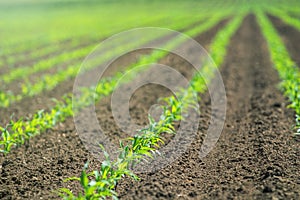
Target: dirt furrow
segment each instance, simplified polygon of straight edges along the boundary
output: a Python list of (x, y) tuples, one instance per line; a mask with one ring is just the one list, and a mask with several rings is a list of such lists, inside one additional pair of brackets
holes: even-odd
[(247, 17), (242, 25), (233, 38), (228, 50), (226, 59), (221, 71), (226, 89), (227, 95), (227, 115), (224, 129), (217, 144), (207, 157), (199, 159), (199, 151), (209, 123), (209, 95), (205, 94), (201, 103), (201, 116), (198, 135), (195, 141), (187, 152), (175, 162), (161, 170), (150, 174), (139, 174), (142, 180), (138, 183), (129, 181), (121, 184), (118, 189), (122, 199), (299, 199), (300, 184), (299, 175), (300, 164), (299, 160), (300, 150), (299, 137), (294, 136), (291, 127), (294, 122), (293, 117), (294, 113), (286, 108), (287, 101), (276, 86), (279, 82), (277, 72), (272, 68), (266, 44), (253, 15)]
[[(21, 147), (12, 151), (7, 157), (0, 156), (0, 184), (3, 186), (0, 190), (0, 199), (54, 199), (58, 197), (50, 192), (61, 187), (69, 187), (75, 190), (79, 189), (78, 185), (69, 184), (63, 183), (62, 179), (79, 174), (84, 164), (89, 159), (91, 168), (98, 168), (100, 163), (92, 157), (90, 153), (85, 149), (75, 130), (73, 119), (68, 119), (65, 123), (61, 124), (56, 128), (33, 138), (28, 143)], [(164, 96), (167, 91), (163, 88), (151, 85), (147, 88), (143, 88), (137, 91), (135, 99), (145, 100), (146, 104), (142, 104), (136, 105), (138, 100), (133, 100), (134, 104), (131, 104), (132, 114), (133, 118), (141, 122), (146, 117), (149, 106), (156, 103), (158, 97)], [(104, 130), (110, 137), (118, 139), (121, 133), (115, 125), (111, 115), (110, 104), (110, 97), (106, 97), (96, 106), (97, 116)], [(161, 63), (170, 66), (188, 76), (189, 69), (189, 64), (185, 61), (177, 57), (169, 56), (161, 61)], [(205, 47), (207, 47), (214, 35), (224, 24), (224, 20), (222, 23), (195, 38), (201, 44)], [(122, 61), (122, 58), (116, 65), (125, 63), (126, 59)], [(72, 86), (70, 84), (67, 88)]]

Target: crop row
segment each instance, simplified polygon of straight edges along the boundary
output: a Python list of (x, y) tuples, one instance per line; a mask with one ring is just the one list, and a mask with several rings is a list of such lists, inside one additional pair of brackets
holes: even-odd
[[(147, 21), (147, 15), (142, 14), (138, 15), (132, 14), (125, 18), (121, 16), (128, 11), (124, 10), (117, 11), (114, 16), (110, 16), (113, 23), (106, 23), (106, 19), (102, 17), (99, 19), (99, 11), (102, 16), (109, 15), (108, 11), (102, 10), (104, 9), (98, 6), (89, 11), (88, 19), (81, 11), (73, 13), (72, 17), (68, 16), (59, 9), (56, 10), (56, 16), (43, 21), (49, 21), (48, 25), (41, 24), (40, 20), (33, 18), (37, 16), (49, 15), (46, 13), (40, 13), (38, 12), (32, 13), (32, 23), (27, 23), (23, 31), (22, 37), (19, 37), (17, 30), (24, 26), (13, 18), (11, 20), (11, 26), (6, 26), (10, 29), (13, 29), (10, 35), (6, 37), (6, 41), (1, 44), (3, 49), (1, 53), (4, 55), (15, 54), (19, 52), (25, 52), (32, 49), (32, 48), (39, 49), (53, 43), (59, 43), (70, 39), (71, 38), (80, 38), (86, 36), (89, 38), (99, 38), (99, 34), (111, 35), (113, 30), (117, 32), (121, 30), (120, 28), (124, 27), (125, 29), (143, 22)], [(29, 32), (31, 27), (32, 26), (36, 26), (37, 24), (44, 29), (38, 32)], [(60, 30), (55, 29), (50, 25), (62, 26)], [(49, 33), (45, 36), (39, 37), (44, 31)], [(118, 9), (114, 4), (109, 5)], [(85, 7), (80, 10), (85, 12)], [(81, 22), (81, 26), (75, 25)], [(70, 31), (66, 28), (71, 28)], [(4, 32), (3, 35), (8, 33)], [(22, 22), (22, 19), (18, 20)], [(140, 20), (138, 22), (139, 16)]]
[[(65, 57), (62, 55), (67, 55), (68, 53), (73, 54), (69, 51), (73, 49), (73, 52), (80, 50), (79, 48), (86, 46), (91, 47), (96, 43), (111, 35), (116, 32), (124, 30), (132, 25), (133, 22), (125, 22), (126, 26), (123, 25), (121, 29), (113, 30), (115, 29), (110, 29), (110, 32), (100, 32), (96, 38), (89, 38), (89, 42), (83, 42), (87, 39), (81, 38), (73, 38), (70, 42), (66, 42), (61, 41), (35, 50), (31, 50), (30, 52), (26, 53), (23, 52), (20, 54), (8, 56), (5, 59), (5, 64), (0, 64), (0, 68), (6, 66), (13, 68), (20, 63), (25, 62), (30, 58), (30, 60), (34, 60), (43, 57), (48, 56), (54, 53), (61, 52), (60, 57)], [(165, 20), (163, 20), (166, 16), (157, 16), (148, 20), (140, 20), (143, 22), (142, 26), (150, 26), (151, 24), (155, 24), (159, 26), (167, 26), (173, 29), (177, 29), (181, 27), (175, 27), (179, 23), (173, 24), (169, 24), (167, 25)], [(177, 16), (177, 20), (184, 21), (188, 22), (194, 20), (200, 20), (196, 18), (191, 19), (187, 19), (181, 16)], [(57, 58), (51, 58), (51, 59), (45, 59), (34, 65), (42, 65), (42, 62), (48, 62), (47, 60), (49, 60), (49, 65), (50, 65), (52, 59), (57, 60)], [(68, 58), (67, 60), (72, 60), (68, 56), (64, 56)], [(5, 79), (9, 80), (13, 78), (8, 77)], [(67, 50), (69, 52), (62, 52)], [(28, 48), (33, 49), (29, 46)], [(13, 74), (13, 72), (10, 73)], [(18, 77), (13, 77), (16, 78)]]
[[(26, 82), (20, 85), (22, 89), (20, 94), (14, 94), (10, 91), (6, 92), (0, 91), (0, 107), (8, 107), (13, 103), (22, 99), (27, 96), (34, 96), (41, 93), (43, 91), (51, 90), (64, 81), (70, 78), (77, 76), (81, 64), (81, 60), (94, 48), (94, 44), (83, 49), (76, 50), (70, 53), (64, 53), (59, 56), (42, 61), (37, 63), (33, 66), (24, 67), (13, 70), (7, 75), (2, 76), (4, 82), (9, 82), (15, 79), (27, 76), (42, 70), (44, 70), (55, 67), (58, 64), (67, 62), (70, 58), (74, 63), (71, 62), (65, 67), (58, 68), (56, 74), (45, 74), (41, 77), (39, 81), (35, 83), (31, 83), (28, 81), (24, 81)], [(97, 59), (99, 62), (90, 68), (95, 67), (111, 58), (115, 55), (118, 55), (128, 49), (133, 49), (141, 43), (147, 43), (158, 38), (158, 37), (162, 37), (165, 35), (153, 35), (145, 33), (145, 37), (139, 40), (129, 41), (117, 41), (123, 44), (113, 48), (106, 45), (107, 51)], [(178, 23), (175, 28), (181, 29), (186, 27), (186, 24)], [(188, 25), (190, 26), (191, 21)]]
[[(110, 32), (99, 32), (99, 34), (93, 38), (89, 37), (87, 42), (86, 40), (88, 39), (82, 36), (78, 36), (78, 38), (67, 39), (63, 39), (50, 44), (38, 47), (35, 49), (32, 48), (32, 45), (28, 45), (28, 47), (18, 54), (15, 54), (15, 48), (14, 50), (14, 54), (6, 56), (5, 59), (5, 65), (0, 65), (0, 68), (8, 65), (11, 68), (15, 66), (16, 64), (21, 63), (25, 61), (29, 58), (32, 60), (38, 59), (41, 57), (49, 55), (56, 52), (62, 52), (62, 50), (70, 50), (77, 47), (77, 48), (86, 43), (90, 44), (90, 45), (107, 37), (117, 32), (124, 30), (132, 25), (135, 21), (136, 20), (133, 21), (127, 20), (125, 24), (127, 26), (124, 26), (124, 21), (117, 21), (121, 23), (119, 24), (113, 24), (122, 28), (116, 29), (110, 29)], [(142, 20), (144, 24), (140, 24), (146, 26), (153, 23), (158, 23), (162, 20), (162, 16), (156, 16), (160, 18), (151, 18), (151, 22), (150, 20), (146, 21)], [(103, 29), (102, 25), (99, 29)], [(43, 44), (39, 43), (37, 44), (41, 45)]]
[(0, 76), (0, 81), (1, 79), (4, 84), (8, 84), (15, 80), (19, 81), (28, 76), (41, 71), (56, 67), (60, 64), (70, 63), (71, 62), (78, 59), (78, 60), (83, 58), (91, 51), (94, 46), (94, 44), (88, 46), (84, 48), (77, 49), (69, 52), (64, 52), (61, 54), (55, 57), (51, 57), (47, 59), (44, 59), (35, 63), (32, 65), (26, 66), (22, 66), (18, 68), (10, 70), (9, 72)]
[[(0, 8), (1, 26), (8, 28), (1, 31), (0, 36), (6, 40), (2, 40), (0, 55), (13, 55), (20, 53), (31, 51), (33, 49), (43, 49), (52, 44), (59, 44), (64, 41), (67, 41), (71, 38), (76, 38), (75, 43), (80, 38), (85, 38), (89, 40), (92, 38), (97, 39), (102, 35), (109, 36), (115, 33), (132, 28), (146, 25), (149, 26), (156, 26), (161, 24), (167, 24), (167, 27), (172, 28), (172, 24), (178, 20), (186, 20), (196, 18), (190, 11), (196, 8), (185, 2), (180, 2), (177, 4), (167, 4), (163, 2), (154, 2), (150, 4), (136, 3), (134, 9), (126, 3), (120, 7), (118, 3), (112, 2), (105, 5), (105, 9), (102, 5), (95, 4), (93, 8), (84, 6), (79, 8), (69, 9), (67, 13), (64, 8), (47, 9), (47, 12), (32, 12), (28, 13), (26, 9), (21, 9), (16, 6), (16, 9), (5, 10)], [(208, 2), (204, 2), (202, 7), (207, 9), (198, 9), (198, 14), (208, 12), (205, 10), (210, 10), (214, 9), (213, 5)], [(26, 24), (21, 16), (26, 13)], [(20, 37), (19, 30), (22, 30), (22, 37)], [(191, 9), (182, 9), (187, 6)], [(112, 16), (111, 10), (115, 10)], [(161, 9), (151, 9), (159, 7)], [(35, 29), (39, 26), (39, 30)]]
[(300, 133), (300, 87), (299, 83), (300, 77), (300, 72), (298, 67), (292, 59), (289, 54), (282, 40), (276, 30), (271, 23), (264, 13), (259, 10), (255, 12), (264, 36), (267, 42), (272, 62), (274, 66), (278, 72), (279, 76), (282, 81), (280, 86), (284, 93), (289, 99), (291, 103), (289, 107), (295, 110), (296, 114), (296, 122), (297, 132)]
[[(103, 199), (110, 197), (117, 200), (117, 194), (114, 189), (119, 180), (126, 176), (132, 177), (135, 181), (139, 179), (130, 169), (147, 157), (153, 159), (153, 154), (158, 153), (159, 145), (164, 144), (161, 136), (163, 133), (176, 134), (174, 123), (180, 120), (184, 120), (183, 116), (190, 107), (198, 111), (198, 98), (195, 98), (198, 94), (206, 91), (206, 85), (214, 76), (215, 71), (218, 68), (207, 64), (200, 69), (200, 73), (196, 73), (192, 79), (188, 88), (181, 88), (176, 95), (165, 98), (166, 105), (162, 106), (163, 112), (158, 121), (156, 121), (149, 115), (149, 124), (147, 128), (141, 130), (134, 136), (127, 139), (128, 144), (126, 145), (120, 140), (120, 146), (119, 155), (117, 160), (110, 160), (110, 156), (104, 151), (105, 159), (101, 165), (100, 170), (95, 170), (91, 173), (87, 173), (87, 169), (88, 165), (86, 164), (82, 172), (80, 177), (72, 177), (67, 179), (67, 181), (74, 180), (80, 182), (81, 185), (84, 192), (77, 195), (74, 195), (72, 191), (66, 188), (61, 189), (61, 195), (64, 199), (68, 199), (72, 200), (77, 199)], [(227, 47), (231, 37), (236, 31), (243, 19), (243, 16), (237, 16), (223, 29), (218, 32), (213, 41), (210, 48), (212, 59), (216, 61), (216, 66), (222, 65), (226, 52), (226, 47)]]
[(288, 13), (287, 15), (286, 11), (282, 12), (284, 11), (277, 9), (279, 8), (273, 8), (271, 7), (269, 11), (269, 12), (275, 16), (279, 17), (282, 21), (286, 23), (286, 24), (294, 27), (300, 31), (300, 23), (299, 19), (297, 19), (293, 17), (291, 17)]
[[(38, 134), (45, 131), (45, 130), (55, 126), (59, 122), (64, 121), (66, 117), (72, 116), (74, 114), (72, 108), (72, 99), (71, 95), (67, 95), (64, 99), (64, 101), (57, 101), (53, 109), (49, 112), (45, 112), (42, 110), (33, 115), (33, 118), (26, 120), (22, 118), (16, 121), (11, 120), (9, 124), (2, 128), (2, 139), (0, 142), (0, 151), (6, 154), (10, 151), (13, 146), (22, 145), (25, 141)], [(101, 81), (96, 88), (96, 100), (99, 100), (103, 96), (109, 95), (114, 87), (116, 82), (124, 73), (118, 72), (115, 76), (101, 80)], [(83, 93), (79, 98), (75, 100), (76, 108), (80, 109), (93, 103), (94, 104), (95, 88), (82, 88)], [(186, 32), (187, 35), (194, 36), (210, 28), (216, 24), (222, 19), (224, 18), (224, 14), (211, 18), (202, 24), (187, 31)], [(139, 62), (129, 66), (126, 70), (130, 70), (135, 67), (149, 63), (155, 63), (168, 53), (164, 51), (154, 51), (151, 55), (142, 57)], [(185, 37), (176, 37), (176, 38), (167, 43), (166, 48), (172, 49), (180, 44), (184, 41)], [(60, 75), (59, 73), (51, 77), (49, 84), (53, 83), (53, 77), (65, 76), (65, 74), (69, 72), (64, 70)], [(70, 68), (70, 75), (77, 75), (78, 67), (76, 71), (72, 68)], [(33, 87), (30, 87), (31, 91), (38, 90)], [(45, 85), (49, 88), (52, 85)], [(98, 65), (90, 65), (94, 67)], [(99, 63), (99, 58), (96, 59)]]
[[(294, 3), (290, 2), (288, 4), (284, 3), (282, 3), (280, 7), (281, 11), (286, 11), (284, 12), (289, 13), (295, 16), (296, 16), (300, 17), (299, 12), (300, 14), (299, 1), (295, 1)], [(265, 10), (268, 10), (270, 8), (276, 8), (276, 6), (275, 5), (271, 6), (270, 5), (266, 7), (265, 6)]]

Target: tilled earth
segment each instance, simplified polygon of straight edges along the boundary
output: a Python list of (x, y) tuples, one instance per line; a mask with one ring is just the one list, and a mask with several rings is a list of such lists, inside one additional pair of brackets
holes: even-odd
[[(225, 125), (218, 142), (212, 151), (204, 158), (199, 158), (199, 151), (209, 125), (211, 108), (209, 93), (204, 94), (200, 103), (201, 115), (197, 135), (186, 152), (174, 162), (156, 172), (139, 174), (141, 180), (137, 182), (125, 179), (116, 187), (121, 199), (300, 199), (300, 180), (299, 176), (300, 166), (300, 138), (293, 135), (294, 113), (285, 107), (289, 104), (278, 88), (279, 79), (270, 61), (267, 47), (254, 16), (250, 15), (245, 18), (242, 25), (233, 37), (229, 46), (225, 62), (221, 68), (221, 72), (226, 90), (227, 98), (227, 111)], [(5, 157), (0, 156), (0, 199), (58, 199), (53, 191), (62, 187), (69, 187), (75, 190), (80, 187), (76, 184), (69, 184), (63, 183), (63, 179), (74, 175), (78, 176), (85, 162), (89, 160), (91, 168), (97, 168), (101, 164), (84, 147), (75, 129), (72, 118), (56, 128), (34, 138), (27, 144), (13, 151)], [(134, 96), (131, 103), (131, 115), (138, 123), (142, 124), (146, 122), (147, 113), (150, 106), (156, 103), (159, 97), (170, 95), (170, 91), (164, 88), (150, 85), (139, 89)], [(97, 117), (104, 128), (104, 132), (113, 138), (117, 139), (124, 134), (115, 126), (110, 110), (110, 96), (102, 100), (97, 106)], [(171, 55), (160, 62), (173, 67), (187, 77), (191, 78), (191, 66), (181, 58)], [(195, 38), (201, 44), (207, 48), (216, 32), (224, 26), (224, 21), (215, 27)], [(286, 39), (293, 43), (300, 33)], [(295, 48), (289, 48), (292, 56), (296, 55)], [(72, 84), (65, 84), (69, 89)]]
[[(294, 122), (292, 112), (286, 108), (288, 103), (276, 86), (279, 82), (276, 71), (272, 67), (265, 42), (260, 32), (254, 17), (249, 15), (233, 38), (228, 50), (228, 55), (221, 71), (227, 94), (227, 115), (224, 129), (217, 144), (207, 157), (200, 159), (199, 153), (203, 138), (208, 127), (209, 116), (204, 114), (209, 113), (207, 106), (202, 102), (201, 111), (206, 122), (199, 125), (198, 139), (182, 157), (162, 170), (152, 174), (141, 174), (142, 180), (137, 184), (135, 183), (121, 189), (122, 199), (187, 199), (191, 198), (208, 199), (299, 199), (300, 195), (299, 162), (300, 149), (299, 138), (293, 137), (291, 126)], [(209, 99), (208, 94), (203, 99)]]

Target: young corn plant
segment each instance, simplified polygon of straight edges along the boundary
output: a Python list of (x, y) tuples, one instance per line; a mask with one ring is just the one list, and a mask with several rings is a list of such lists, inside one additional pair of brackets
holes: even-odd
[(5, 155), (10, 152), (11, 148), (15, 143), (14, 139), (11, 136), (8, 130), (8, 128), (9, 124), (8, 126), (4, 127), (6, 128), (0, 127), (0, 129), (2, 133), (2, 140), (0, 142), (0, 146), (2, 146), (2, 149), (1, 147), (0, 152), (5, 154)]

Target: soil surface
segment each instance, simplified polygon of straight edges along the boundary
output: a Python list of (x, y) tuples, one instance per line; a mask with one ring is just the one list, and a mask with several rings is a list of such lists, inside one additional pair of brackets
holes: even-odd
[(300, 58), (299, 54), (300, 50), (300, 31), (295, 28), (292, 26), (286, 24), (278, 18), (273, 16), (269, 16), (269, 17), (281, 36), (284, 42), (285, 43), (289, 53), (294, 61), (296, 62), (297, 66), (300, 66)]
[[(220, 138), (214, 149), (203, 159), (199, 159), (199, 151), (209, 125), (210, 117), (210, 98), (208, 93), (201, 95), (200, 107), (201, 113), (198, 132), (196, 137), (186, 152), (174, 162), (156, 172), (139, 174), (141, 180), (137, 182), (126, 179), (118, 184), (117, 189), (121, 199), (300, 199), (300, 181), (299, 177), (300, 165), (300, 138), (293, 135), (294, 113), (285, 107), (289, 104), (277, 87), (279, 81), (277, 73), (273, 68), (269, 57), (266, 43), (262, 36), (254, 16), (246, 16), (242, 25), (233, 37), (228, 49), (227, 57), (221, 71), (227, 93), (227, 115), (224, 128)], [(60, 124), (55, 128), (31, 139), (28, 143), (13, 151), (5, 157), (0, 155), (0, 199), (59, 199), (53, 191), (62, 187), (67, 187), (75, 191), (79, 190), (79, 185), (74, 183), (63, 183), (63, 179), (73, 176), (79, 176), (83, 166), (88, 160), (91, 169), (99, 169), (100, 163), (85, 148), (75, 129), (73, 119), (68, 119), (65, 123)], [(132, 97), (130, 104), (130, 115), (138, 124), (145, 125), (149, 108), (157, 103), (157, 98), (172, 94), (168, 89), (151, 84), (137, 90)], [(105, 97), (96, 107), (97, 117), (106, 134), (114, 141), (125, 135), (115, 124), (111, 114), (110, 97)], [(1, 114), (6, 112), (11, 113), (15, 111), (21, 116), (50, 104), (43, 95), (35, 97), (36, 105), (29, 99), (25, 99), (10, 110), (0, 110)], [(170, 55), (159, 62), (174, 68), (188, 78), (191, 77), (191, 65), (177, 56)], [(224, 26), (223, 22), (195, 39), (206, 48), (216, 32)], [(74, 82), (69, 81), (52, 91), (47, 93), (45, 97), (59, 97), (67, 91), (71, 91)], [(133, 58), (116, 62), (134, 61), (135, 55)]]
[[(78, 135), (75, 129), (73, 119), (67, 119), (67, 121), (57, 126), (57, 127), (31, 139), (28, 143), (13, 151), (5, 157), (1, 155), (0, 158), (0, 199), (58, 199), (58, 197), (53, 191), (62, 187), (67, 187), (75, 191), (79, 190), (78, 184), (63, 183), (63, 179), (73, 176), (79, 176), (83, 166), (88, 160), (91, 169), (95, 169), (99, 168), (100, 164), (85, 148)], [(130, 104), (131, 108), (131, 116), (141, 124), (144, 124), (150, 106), (157, 103), (157, 98), (172, 94), (167, 89), (153, 85), (141, 88), (135, 93)], [(110, 96), (102, 99), (96, 107), (97, 116), (101, 125), (103, 125), (104, 132), (113, 139), (119, 139), (125, 135), (115, 126), (114, 121), (111, 115), (110, 100)], [(159, 62), (172, 67), (188, 78), (191, 77), (191, 65), (177, 56), (169, 55)], [(19, 116), (33, 111), (43, 106), (51, 104), (41, 95), (36, 98), (37, 104), (33, 105), (32, 101), (25, 99), (19, 105), (20, 107), (13, 106), (13, 110), (5, 110), (8, 112), (16, 111)], [(206, 48), (216, 32), (224, 26), (226, 22), (222, 21), (217, 26), (195, 38), (201, 44)], [(71, 91), (73, 84), (72, 80), (70, 80), (65, 84), (46, 94), (47, 98), (64, 94), (67, 91)], [(121, 63), (124, 65), (137, 60), (135, 55), (126, 59), (117, 60), (110, 69), (113, 69)], [(22, 105), (28, 106), (25, 111), (19, 111)], [(142, 99), (145, 103), (141, 104), (138, 99)]]
[(140, 174), (141, 181), (137, 183), (130, 181), (122, 182), (118, 188), (121, 199), (300, 199), (300, 181), (299, 177), (300, 167), (300, 148), (299, 137), (294, 136), (291, 126), (294, 122), (293, 118), (294, 113), (285, 107), (289, 104), (277, 87), (279, 80), (276, 72), (272, 67), (268, 53), (267, 47), (254, 16), (248, 16), (233, 38), (224, 64), (221, 71), (226, 89), (227, 95), (227, 115), (224, 129), (217, 144), (207, 157), (199, 159), (199, 151), (209, 123), (208, 106), (209, 98), (208, 94), (204, 95), (201, 107), (202, 113), (198, 135), (195, 141), (183, 156), (163, 169), (154, 173)]

